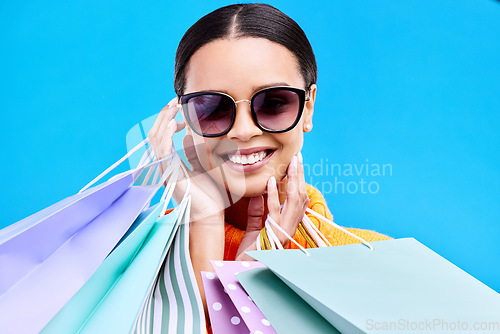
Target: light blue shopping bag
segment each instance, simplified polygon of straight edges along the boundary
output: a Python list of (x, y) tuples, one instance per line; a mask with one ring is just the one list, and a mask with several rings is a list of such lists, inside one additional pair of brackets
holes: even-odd
[[(368, 249), (365, 245), (359, 244), (320, 248), (308, 249), (309, 256), (300, 250), (287, 250), (253, 251), (248, 254), (266, 265), (276, 276), (342, 333), (373, 333), (433, 330), (439, 332), (468, 329), (473, 332), (479, 332), (479, 326), (497, 323), (498, 326), (500, 319), (500, 295), (496, 292), (417, 241), (412, 238), (372, 242), (373, 250)], [(240, 281), (251, 295), (251, 290), (259, 287), (257, 282)]]
[(334, 327), (313, 308), (277, 277), (267, 268), (257, 268), (242, 272), (236, 275), (239, 281), (257, 306), (270, 322), (277, 333), (336, 334), (340, 332)]

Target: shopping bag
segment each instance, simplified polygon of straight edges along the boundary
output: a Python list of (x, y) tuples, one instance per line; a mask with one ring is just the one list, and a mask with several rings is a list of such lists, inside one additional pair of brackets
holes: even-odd
[[(225, 291), (223, 297), (228, 297), (233, 309), (238, 313), (231, 317), (229, 324), (225, 319), (221, 319), (222, 326), (232, 328), (234, 324), (233, 317), (243, 320), (249, 332), (253, 333), (272, 334), (276, 333), (269, 321), (262, 313), (249, 296), (238, 281), (235, 274), (251, 269), (265, 267), (264, 265), (256, 261), (210, 261), (216, 274), (207, 273), (206, 281), (216, 287), (221, 286)], [(209, 304), (207, 300), (209, 312), (212, 311), (210, 315), (214, 314), (214, 316), (225, 312), (216, 311), (218, 305)], [(215, 333), (219, 333), (217, 332), (212, 321), (212, 327)], [(212, 282), (219, 281), (219, 284)]]
[[(143, 303), (142, 309), (134, 325), (133, 333), (205, 333), (206, 327), (204, 311), (189, 253), (189, 216), (191, 200), (189, 195), (185, 210), (180, 219), (178, 230), (165, 258), (155, 281)], [(189, 193), (189, 184), (185, 193)]]
[[(285, 333), (336, 334), (340, 333), (336, 328), (317, 312), (314, 308), (309, 305), (299, 296), (268, 269), (264, 267), (241, 272), (235, 275), (240, 283), (256, 305), (270, 323), (277, 333)], [(266, 253), (272, 251), (261, 251)]]
[[(138, 258), (138, 254), (145, 251), (145, 245), (151, 246), (153, 240), (163, 237), (167, 240), (175, 225), (173, 220), (177, 214), (174, 212), (167, 216), (171, 221), (163, 221), (162, 224), (157, 224), (156, 220), (160, 214), (162, 207), (160, 204), (142, 212), (134, 223), (133, 230), (109, 255), (85, 284), (43, 329), (42, 333), (76, 333), (80, 331), (84, 325), (115, 285), (130, 268), (130, 264)], [(126, 295), (124, 299), (129, 298), (131, 293), (137, 292), (137, 289), (131, 289)], [(156, 266), (154, 259), (150, 258), (143, 261), (150, 262), (152, 266)], [(146, 276), (143, 280), (147, 281)]]
[(0, 294), (4, 293), (51, 254), (80, 229), (94, 219), (112, 205), (133, 183), (134, 175), (130, 173), (110, 182), (105, 183), (65, 199), (51, 206), (0, 231), (0, 267), (10, 269), (0, 272)]
[[(115, 246), (157, 190), (159, 186), (133, 186), (134, 181), (149, 168), (153, 168), (157, 163), (142, 165), (135, 169), (121, 174), (98, 186), (83, 191), (11, 226), (1, 232), (0, 253), (0, 264), (1, 268), (0, 321), (3, 333), (27, 333), (38, 332), (48, 322), (88, 279)], [(122, 161), (126, 159), (127, 155), (93, 181), (95, 183)]]
[(250, 330), (242, 319), (240, 314), (228, 295), (227, 290), (223, 286), (216, 273), (202, 271), (201, 273), (205, 296), (211, 325), (212, 333), (237, 334), (246, 334), (256, 332)]
[[(412, 238), (398, 239), (372, 242), (373, 250), (368, 249), (365, 245), (359, 244), (310, 249), (306, 252), (299, 250), (253, 251), (247, 253), (264, 264), (284, 283), (340, 331), (344, 333), (354, 333), (415, 330), (433, 330), (437, 331), (482, 329), (474, 326), (499, 321), (500, 297), (496, 292), (420, 243)], [(262, 307), (268, 307), (272, 300), (262, 300)], [(245, 279), (237, 275), (244, 287), (247, 288)]]
[(114, 333), (126, 333), (130, 332), (146, 296), (157, 276), (158, 271), (169, 248), (187, 206), (187, 197), (183, 200), (179, 206), (167, 215), (164, 215), (166, 207), (170, 200), (177, 179), (179, 160), (173, 160), (173, 169), (177, 171), (170, 178), (159, 204), (141, 213), (123, 240), (106, 259), (89, 280), (47, 325), (42, 332), (47, 333), (99, 332)]

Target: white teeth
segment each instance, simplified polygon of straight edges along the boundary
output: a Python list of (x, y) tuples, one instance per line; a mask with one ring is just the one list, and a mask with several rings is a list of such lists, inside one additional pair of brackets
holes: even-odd
[(267, 155), (266, 151), (262, 151), (257, 153), (253, 153), (249, 155), (242, 155), (236, 154), (232, 155), (228, 155), (229, 160), (234, 163), (239, 164), (245, 164), (243, 165), (253, 164), (264, 159)]

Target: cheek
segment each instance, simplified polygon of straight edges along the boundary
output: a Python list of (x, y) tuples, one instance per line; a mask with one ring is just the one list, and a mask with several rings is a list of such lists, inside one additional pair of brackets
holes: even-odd
[(212, 140), (208, 139), (208, 140), (200, 136), (194, 136), (193, 134), (193, 139), (197, 156), (202, 166), (206, 170), (210, 170), (216, 167), (214, 160), (210, 155), (213, 150), (217, 145), (216, 140)]
[(293, 156), (298, 153), (301, 149), (303, 144), (303, 132), (296, 128), (290, 132), (279, 134), (274, 135), (275, 140), (281, 144), (281, 148), (273, 163), (266, 166), (269, 174), (281, 179), (285, 176), (290, 162)]
[(292, 131), (279, 135), (282, 136), (279, 140), (282, 144), (283, 152), (286, 156), (290, 158), (301, 150), (303, 145), (303, 133), (302, 129), (297, 126)]

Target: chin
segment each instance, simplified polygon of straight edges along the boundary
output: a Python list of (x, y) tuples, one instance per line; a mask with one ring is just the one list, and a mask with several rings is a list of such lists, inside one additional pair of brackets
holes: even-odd
[(244, 193), (243, 197), (253, 197), (265, 194), (267, 191), (265, 183), (263, 186), (259, 187), (253, 187), (251, 186), (247, 188), (245, 193)]
[(260, 186), (258, 186), (250, 184), (245, 184), (229, 185), (229, 191), (231, 192), (233, 200), (234, 198), (239, 199), (243, 197), (254, 197), (259, 195), (263, 195), (267, 191), (265, 183)]
[(265, 180), (264, 181), (256, 182), (248, 179), (244, 180), (233, 180), (229, 179), (225, 185), (219, 184), (222, 189), (227, 189), (231, 194), (232, 201), (235, 202), (244, 197), (252, 197), (265, 194), (267, 190), (267, 184)]

